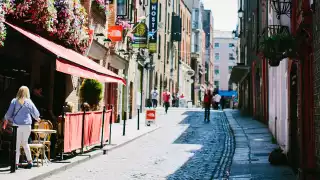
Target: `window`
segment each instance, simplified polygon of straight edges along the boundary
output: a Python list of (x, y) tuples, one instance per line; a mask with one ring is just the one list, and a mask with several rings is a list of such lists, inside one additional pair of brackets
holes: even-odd
[(161, 22), (161, 18), (162, 14), (161, 13), (162, 9), (162, 5), (163, 4), (159, 3), (159, 22)]
[(214, 71), (215, 75), (219, 75), (219, 66), (214, 66)]
[(229, 47), (234, 47), (235, 45), (233, 43), (229, 43)]
[(229, 66), (228, 68), (229, 72), (230, 73), (231, 73), (233, 66)]
[(219, 81), (214, 81), (214, 84), (216, 88), (219, 87)]
[(214, 44), (216, 48), (220, 47), (220, 44), (218, 43), (216, 43)]
[(234, 55), (233, 57), (233, 53), (229, 53), (229, 60), (235, 60)]
[(160, 57), (161, 53), (161, 35), (159, 35), (158, 40), (158, 54)]
[(168, 13), (167, 19), (168, 17), (167, 21), (168, 21), (167, 25), (168, 27), (167, 32), (170, 32), (170, 13)]
[(220, 56), (219, 53), (215, 53), (215, 60), (220, 60)]

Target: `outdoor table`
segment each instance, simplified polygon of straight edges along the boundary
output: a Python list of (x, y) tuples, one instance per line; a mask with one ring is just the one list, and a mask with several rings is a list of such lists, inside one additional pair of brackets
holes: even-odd
[[(33, 129), (31, 130), (34, 134), (35, 133), (37, 140), (35, 141), (37, 141), (41, 144), (42, 144), (47, 148), (48, 148), (45, 143), (45, 142), (49, 141), (47, 140), (49, 135), (52, 134), (58, 133), (57, 132), (56, 130), (44, 129)], [(47, 165), (50, 161), (47, 157), (45, 152), (44, 151), (43, 156), (44, 160)], [(41, 136), (42, 134), (42, 138)]]

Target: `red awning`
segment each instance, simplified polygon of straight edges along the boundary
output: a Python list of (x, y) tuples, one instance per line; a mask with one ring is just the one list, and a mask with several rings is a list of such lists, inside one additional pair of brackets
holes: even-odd
[(102, 66), (101, 66), (90, 59), (72, 50), (59, 45), (52, 42), (40, 36), (33, 34), (22, 29), (7, 22), (4, 22), (22, 34), (40, 45), (57, 56), (56, 63), (56, 69), (57, 71), (76, 76), (90, 79), (94, 79), (98, 80), (102, 82), (121, 83), (125, 85), (126, 84), (125, 80), (116, 74)]

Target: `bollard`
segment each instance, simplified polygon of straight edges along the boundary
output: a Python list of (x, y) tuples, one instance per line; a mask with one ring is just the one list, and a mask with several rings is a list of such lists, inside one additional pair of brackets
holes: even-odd
[(16, 169), (16, 163), (17, 165), (16, 158), (16, 146), (17, 134), (17, 130), (18, 126), (12, 126), (13, 130), (13, 137), (12, 135), (13, 140), (11, 144), (11, 164), (10, 171), (11, 173), (15, 173)]
[(81, 147), (81, 154), (83, 154), (84, 150), (84, 131), (85, 117), (86, 110), (85, 107), (83, 112), (82, 127), (82, 132)]
[(104, 105), (102, 115), (102, 126), (101, 130), (102, 128), (101, 141), (101, 148), (103, 148), (104, 142), (104, 130), (105, 116), (106, 108)]
[(112, 126), (112, 122), (113, 108), (111, 104), (110, 108), (111, 106), (111, 113), (109, 121), (109, 128), (110, 126), (109, 135), (109, 144), (111, 144), (111, 140)]
[[(64, 129), (65, 115), (65, 107), (67, 106), (63, 106), (62, 111), (62, 117), (61, 128), (62, 126), (61, 131), (62, 131), (61, 134), (62, 132), (62, 137), (59, 138), (64, 138)], [(64, 154), (64, 150), (63, 145), (61, 149), (61, 154), (60, 159), (62, 162)]]
[(138, 110), (137, 125), (137, 130), (141, 129), (140, 128), (140, 109), (136, 109)]
[(123, 123), (123, 136), (125, 136), (126, 126), (126, 120), (124, 118)]

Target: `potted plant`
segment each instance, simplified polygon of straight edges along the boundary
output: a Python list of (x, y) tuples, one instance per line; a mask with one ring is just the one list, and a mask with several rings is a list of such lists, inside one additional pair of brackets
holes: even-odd
[(81, 104), (87, 103), (89, 106), (91, 110), (98, 110), (99, 108), (99, 104), (102, 99), (102, 95), (103, 87), (101, 83), (99, 81), (91, 79), (85, 79), (82, 84), (80, 88), (80, 98)]
[(268, 59), (269, 61), (270, 66), (279, 66), (281, 60), (288, 57), (293, 58), (294, 58), (296, 53), (295, 42), (295, 38), (289, 34), (285, 33), (279, 33), (268, 37), (264, 37), (260, 44), (260, 50), (264, 57)]

